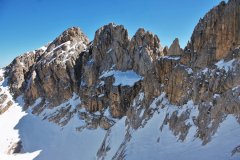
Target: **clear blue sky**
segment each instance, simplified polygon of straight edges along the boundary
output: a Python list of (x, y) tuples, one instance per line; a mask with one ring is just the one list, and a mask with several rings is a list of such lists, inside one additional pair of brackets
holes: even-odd
[(134, 34), (138, 28), (142, 27), (158, 35), (162, 45), (170, 45), (175, 37), (179, 37), (181, 46), (184, 47), (189, 39), (195, 26), (201, 17), (210, 9), (218, 4), (221, 0), (0, 0), (0, 68), (10, 63), (16, 56), (28, 51), (38, 48), (51, 41), (66, 29), (72, 26), (79, 26), (92, 41), (95, 31), (100, 27), (111, 22), (124, 25), (128, 29), (130, 37)]

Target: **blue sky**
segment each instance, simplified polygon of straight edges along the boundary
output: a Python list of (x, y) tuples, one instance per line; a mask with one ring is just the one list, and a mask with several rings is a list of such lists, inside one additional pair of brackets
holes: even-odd
[(189, 39), (195, 26), (201, 17), (210, 9), (220, 3), (220, 0), (0, 0), (0, 68), (8, 64), (17, 56), (27, 51), (36, 49), (46, 44), (54, 39), (66, 29), (72, 26), (79, 26), (89, 38), (91, 40), (93, 39), (95, 31), (100, 27), (111, 22), (124, 25), (128, 29), (130, 37), (134, 34), (138, 28), (142, 27), (158, 35), (162, 45), (170, 45), (176, 36), (180, 39), (180, 44), (183, 48)]

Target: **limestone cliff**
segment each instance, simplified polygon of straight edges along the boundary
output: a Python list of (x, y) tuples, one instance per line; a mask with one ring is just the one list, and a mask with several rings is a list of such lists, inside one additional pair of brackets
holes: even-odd
[(169, 55), (182, 55), (183, 51), (180, 47), (179, 43), (179, 39), (177, 37), (172, 43), (169, 49), (168, 49), (166, 54)]
[(210, 10), (199, 22), (195, 28), (193, 32), (189, 46), (187, 47), (193, 54), (197, 54), (194, 60), (197, 64), (193, 64), (197, 67), (205, 67), (213, 62), (227, 57), (231, 52), (233, 50), (240, 45), (240, 17), (239, 19), (240, 11), (240, 0), (229, 0), (229, 2), (227, 3), (223, 1), (217, 6)]

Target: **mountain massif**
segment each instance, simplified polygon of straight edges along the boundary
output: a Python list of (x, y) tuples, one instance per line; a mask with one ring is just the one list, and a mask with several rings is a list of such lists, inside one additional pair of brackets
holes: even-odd
[(196, 26), (189, 42), (184, 49), (180, 48), (178, 37), (175, 39), (170, 47), (162, 47), (159, 38), (152, 33), (140, 28), (131, 39), (124, 26), (111, 23), (102, 27), (96, 31), (94, 39), (90, 42), (80, 28), (74, 27), (68, 29), (50, 43), (34, 51), (29, 52), (17, 57), (7, 66), (1, 70), (0, 105), (0, 159), (56, 159), (60, 160), (91, 159), (185, 159), (222, 159), (240, 159), (240, 23), (240, 0), (229, 0), (227, 3), (223, 1), (207, 13)]

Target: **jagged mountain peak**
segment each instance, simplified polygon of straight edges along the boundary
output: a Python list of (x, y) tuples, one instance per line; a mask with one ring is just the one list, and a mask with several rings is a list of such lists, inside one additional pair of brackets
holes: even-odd
[[(95, 36), (93, 41), (93, 45), (92, 49), (93, 59), (96, 65), (96, 67), (99, 67), (100, 71), (101, 72), (109, 69), (115, 64), (117, 69), (127, 69), (128, 67), (128, 63), (127, 65), (125, 59), (127, 58), (128, 54), (127, 50), (129, 43), (128, 31), (125, 29), (123, 25), (117, 25), (113, 23), (109, 23), (109, 24), (102, 27), (96, 31)], [(123, 63), (125, 63), (125, 64), (124, 66)]]
[(175, 39), (170, 46), (170, 47), (171, 48), (167, 49), (167, 55), (182, 55), (183, 54), (183, 50), (181, 48), (179, 44), (179, 40), (180, 39), (176, 38)]
[(96, 32), (101, 32), (103, 30), (111, 29), (115, 29), (122, 28), (123, 30), (124, 26), (122, 25), (120, 25), (116, 23), (112, 22), (109, 23), (99, 28)]
[(217, 6), (210, 10), (199, 22), (196, 26), (193, 32), (190, 43), (188, 47), (191, 51), (191, 52), (196, 54), (197, 58), (195, 57), (196, 64), (194, 65), (197, 67), (204, 67), (211, 64), (216, 61), (227, 57), (233, 49), (240, 45), (240, 23), (239, 19), (240, 9), (239, 0), (231, 0), (227, 2), (229, 3), (222, 2)]
[(128, 33), (127, 29), (125, 29), (123, 25), (118, 25), (114, 23), (110, 23), (106, 25), (105, 25), (97, 30), (95, 33), (94, 40), (93, 39), (94, 45), (104, 45), (105, 43), (109, 43), (115, 41), (123, 41), (120, 43), (128, 43)]
[(75, 41), (74, 42), (82, 43), (86, 45), (90, 44), (89, 43), (89, 40), (87, 36), (83, 33), (79, 27), (71, 27), (66, 30), (60, 35), (51, 43), (49, 45), (46, 51), (49, 52), (53, 50), (53, 48), (55, 48), (60, 45), (69, 41), (71, 42)]
[[(149, 31), (147, 31), (143, 28), (139, 28), (134, 35), (132, 39), (132, 41), (137, 40), (138, 38), (139, 42), (138, 40), (139, 45), (144, 46), (151, 44), (152, 47), (158, 48), (160, 47), (161, 49), (160, 40), (157, 35), (156, 35)], [(141, 44), (141, 42), (139, 41), (145, 42), (143, 41), (147, 41), (145, 40), (149, 41)], [(143, 40), (140, 40), (141, 39)]]

